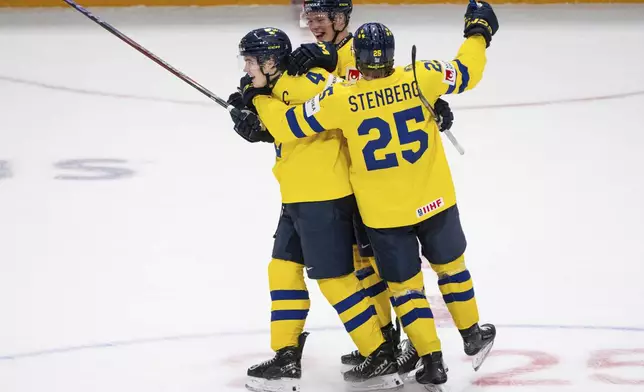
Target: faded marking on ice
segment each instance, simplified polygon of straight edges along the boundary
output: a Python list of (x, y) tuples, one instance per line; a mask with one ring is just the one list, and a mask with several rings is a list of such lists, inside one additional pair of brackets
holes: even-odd
[(119, 165), (129, 163), (125, 160), (117, 159), (74, 159), (70, 160), (66, 160), (55, 163), (54, 166), (59, 169), (79, 171), (88, 173), (88, 175), (76, 175), (68, 174), (55, 176), (56, 180), (88, 180), (92, 181), (99, 180), (113, 180), (131, 177), (136, 173), (130, 168), (107, 166), (117, 164)]
[(8, 178), (11, 178), (13, 174), (12, 173), (9, 161), (4, 160), (0, 160), (0, 180)]

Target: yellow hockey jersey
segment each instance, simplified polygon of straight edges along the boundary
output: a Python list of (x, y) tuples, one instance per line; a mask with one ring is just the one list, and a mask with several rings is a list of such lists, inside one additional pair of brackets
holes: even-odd
[[(349, 178), (349, 160), (345, 141), (340, 131), (332, 131), (302, 139), (290, 138), (286, 141), (279, 136), (285, 132), (276, 128), (285, 126), (288, 133), (288, 124), (282, 124), (267, 127), (275, 139), (276, 161), (272, 171), (279, 184), (283, 203), (308, 202), (331, 200), (343, 197), (353, 193)], [(302, 104), (333, 84), (338, 80), (335, 76), (320, 68), (315, 68), (302, 76), (292, 76), (285, 73), (277, 81), (272, 90), (272, 95), (288, 105), (293, 104)], [(264, 112), (259, 112), (260, 119), (265, 119), (268, 114)]]
[(290, 106), (267, 96), (256, 96), (253, 101), (267, 127), (278, 132), (274, 137), (283, 141), (304, 139), (308, 136), (322, 134), (325, 129), (341, 129), (348, 142), (351, 164), (350, 177), (363, 220), (367, 226), (375, 228), (399, 227), (416, 224), (455, 204), (456, 200), (453, 183), (437, 125), (419, 99), (419, 88), (432, 105), (443, 94), (461, 93), (475, 87), (481, 79), (486, 62), (486, 43), (482, 36), (473, 36), (464, 41), (454, 61), (416, 61), (418, 85), (414, 80), (411, 66), (396, 68), (393, 74), (385, 78), (371, 80), (359, 79), (356, 84), (345, 83), (332, 85), (305, 104)]
[(348, 82), (352, 83), (358, 80), (360, 76), (360, 72), (356, 68), (354, 52), (353, 51), (353, 37), (351, 34), (337, 45), (338, 59), (337, 67), (334, 73)]

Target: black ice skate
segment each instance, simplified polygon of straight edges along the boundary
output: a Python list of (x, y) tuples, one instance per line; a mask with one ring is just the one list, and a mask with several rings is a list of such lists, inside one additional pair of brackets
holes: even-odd
[(496, 330), (493, 324), (485, 324), (479, 327), (478, 323), (465, 330), (460, 330), (460, 332), (464, 342), (464, 350), (467, 355), (472, 357), (472, 366), (475, 371), (479, 369), (487, 357), (493, 346), (496, 334)]
[(248, 379), (245, 385), (247, 389), (257, 392), (296, 392), (300, 391), (300, 381), (302, 373), (301, 368), (301, 362), (302, 352), (306, 339), (309, 333), (304, 331), (298, 338), (298, 347), (286, 347), (278, 350), (273, 358), (249, 368), (247, 372)]
[(426, 355), (421, 358), (423, 363), (422, 368), (416, 373), (415, 377), (417, 382), (425, 387), (425, 389), (431, 392), (442, 392), (446, 390), (442, 387), (447, 381), (447, 370), (443, 360), (441, 351), (437, 351)]
[(398, 367), (394, 353), (394, 347), (391, 343), (385, 342), (361, 363), (350, 370), (344, 373), (344, 380), (348, 382), (351, 389), (355, 391), (389, 390), (399, 388), (403, 386), (403, 382), (398, 374)]
[(400, 343), (400, 352), (397, 356), (396, 359), (398, 366), (398, 373), (402, 376), (404, 383), (410, 380), (414, 380), (415, 373), (421, 369), (423, 364), (413, 344), (409, 339), (406, 339)]
[[(397, 351), (395, 352), (397, 356), (399, 352), (400, 334), (400, 329), (396, 330), (391, 323), (381, 329), (386, 342), (392, 343)], [(347, 365), (356, 366), (363, 362), (366, 358), (360, 354), (359, 350), (355, 350), (350, 353), (341, 356), (341, 363)]]

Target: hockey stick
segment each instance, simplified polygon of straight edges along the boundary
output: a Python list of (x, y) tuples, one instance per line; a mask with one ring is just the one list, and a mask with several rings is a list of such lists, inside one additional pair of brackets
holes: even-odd
[(239, 117), (242, 114), (240, 110), (229, 104), (224, 100), (213, 93), (203, 86), (170, 65), (136, 42), (124, 34), (108, 23), (102, 20), (83, 7), (79, 5), (73, 0), (62, 0), (67, 4), (87, 17), (138, 51), (194, 88), (226, 109), (234, 115)]
[[(429, 103), (420, 90), (420, 86), (417, 79), (416, 72), (416, 47), (414, 44), (412, 47), (412, 68), (415, 81), (417, 85), (420, 99), (423, 104), (428, 110), (434, 119), (437, 124), (439, 124), (439, 119), (436, 113), (433, 108)], [(450, 130), (445, 130), (441, 132), (443, 132), (454, 146), (460, 155), (464, 155), (465, 151), (456, 139)]]

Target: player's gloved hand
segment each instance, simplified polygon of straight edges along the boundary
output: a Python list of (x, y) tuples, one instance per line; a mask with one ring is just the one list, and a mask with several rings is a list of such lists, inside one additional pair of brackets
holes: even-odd
[(253, 81), (251, 76), (246, 75), (240, 79), (240, 85), (239, 90), (241, 94), (242, 98), (242, 104), (247, 108), (253, 111), (256, 111), (252, 102), (253, 98), (258, 95), (271, 95), (271, 88), (267, 85), (263, 87), (258, 88), (254, 87), (252, 83)]
[(227, 101), (228, 104), (240, 109), (243, 107), (242, 96), (240, 92), (236, 91), (230, 95)]
[(434, 110), (439, 119), (438, 124), (439, 131), (443, 132), (452, 128), (454, 118), (453, 113), (450, 108), (448, 102), (443, 100), (439, 98), (434, 105)]
[(499, 25), (496, 15), (489, 3), (483, 1), (475, 2), (474, 0), (470, 0), (465, 15), (464, 37), (469, 37), (478, 34), (482, 35), (486, 41), (487, 46), (489, 48), (493, 35), (498, 31)]
[(261, 142), (274, 143), (274, 138), (270, 133), (263, 125), (259, 119), (258, 115), (247, 109), (243, 109), (239, 112), (231, 112), (231, 116), (235, 124), (234, 129), (239, 135), (250, 143)]
[[(233, 92), (229, 97), (227, 101), (228, 104), (231, 105), (240, 110), (244, 109), (244, 106), (242, 100), (242, 96), (240, 92)], [(238, 114), (234, 111), (229, 112), (229, 113), (233, 122), (237, 121)]]
[(338, 55), (336, 47), (332, 43), (326, 42), (318, 42), (316, 43), (309, 43), (303, 44), (292, 52), (289, 56), (287, 64), (287, 70), (289, 75), (303, 75), (311, 69), (317, 67), (322, 68), (331, 73), (336, 70), (338, 59)]

